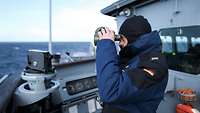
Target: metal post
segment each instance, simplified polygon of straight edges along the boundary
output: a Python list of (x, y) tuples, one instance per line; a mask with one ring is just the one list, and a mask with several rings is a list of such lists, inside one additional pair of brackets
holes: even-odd
[(50, 53), (51, 55), (52, 53), (52, 0), (49, 0), (49, 38), (48, 49)]

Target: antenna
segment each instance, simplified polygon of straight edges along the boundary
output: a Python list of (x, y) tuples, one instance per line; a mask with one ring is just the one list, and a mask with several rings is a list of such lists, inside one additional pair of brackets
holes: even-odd
[(49, 0), (49, 38), (48, 49), (50, 53), (51, 55), (52, 53), (52, 0)]

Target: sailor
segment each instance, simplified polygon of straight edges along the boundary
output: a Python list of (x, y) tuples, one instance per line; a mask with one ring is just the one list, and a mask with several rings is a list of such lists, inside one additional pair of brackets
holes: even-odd
[(114, 31), (108, 28), (102, 29), (97, 33), (100, 39), (97, 43), (96, 59), (97, 77), (97, 86), (98, 84), (100, 98), (103, 103), (103, 113), (156, 113), (159, 104), (163, 98), (168, 79), (168, 68), (165, 57), (161, 53), (161, 41), (159, 35), (157, 31), (152, 31), (149, 23), (147, 19), (142, 16), (132, 16), (124, 21), (119, 30), (119, 34), (123, 35), (119, 43), (121, 49), (118, 56), (116, 49), (114, 41)]

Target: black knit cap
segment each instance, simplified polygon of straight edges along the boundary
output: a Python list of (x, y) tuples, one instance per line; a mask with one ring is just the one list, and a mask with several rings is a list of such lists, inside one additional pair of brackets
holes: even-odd
[(133, 42), (140, 36), (144, 34), (152, 32), (151, 31), (151, 27), (147, 19), (146, 19), (142, 16), (133, 16), (131, 17), (126, 19), (121, 26), (119, 30), (119, 34), (121, 34), (125, 36), (128, 40), (128, 43), (132, 43)]

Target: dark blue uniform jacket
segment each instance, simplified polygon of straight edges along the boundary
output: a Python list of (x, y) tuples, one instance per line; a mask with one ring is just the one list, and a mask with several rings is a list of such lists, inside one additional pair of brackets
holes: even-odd
[[(99, 90), (99, 94), (102, 102), (107, 106), (123, 110), (128, 113), (156, 113), (156, 110), (160, 102), (163, 98), (168, 79), (168, 69), (167, 64), (165, 58), (161, 53), (161, 41), (158, 33), (159, 32), (155, 31), (148, 34), (142, 36), (133, 43), (132, 42), (131, 47), (139, 49), (140, 51), (136, 56), (129, 60), (128, 65), (123, 69), (120, 68), (119, 57), (117, 54), (116, 48), (114, 42), (108, 39), (105, 39), (98, 41), (97, 46), (96, 57), (97, 79), (97, 83)], [(143, 69), (151, 69), (155, 76), (152, 76), (147, 72)]]

